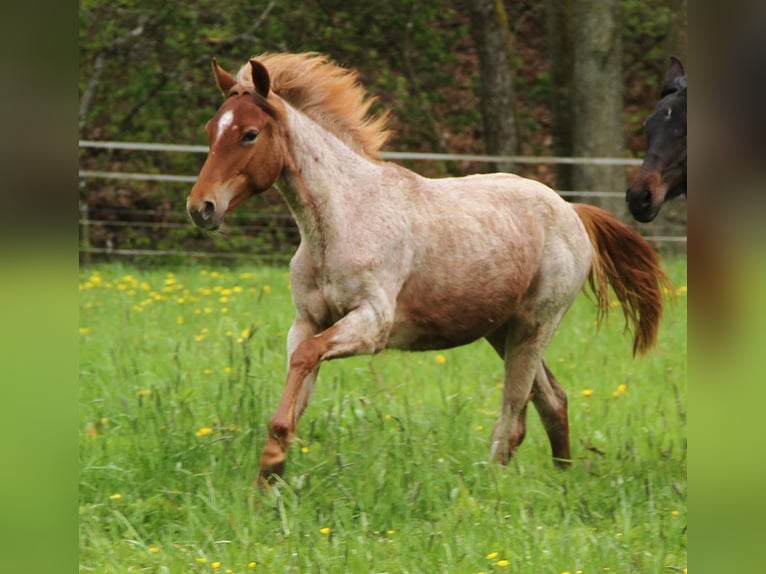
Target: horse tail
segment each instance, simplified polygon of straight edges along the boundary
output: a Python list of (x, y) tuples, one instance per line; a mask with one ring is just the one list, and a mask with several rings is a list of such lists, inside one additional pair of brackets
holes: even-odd
[(597, 324), (607, 316), (610, 307), (609, 288), (610, 284), (622, 308), (625, 318), (627, 330), (633, 333), (633, 354), (647, 352), (656, 342), (658, 329), (663, 310), (663, 288), (669, 289), (671, 284), (660, 265), (658, 255), (649, 243), (631, 228), (600, 208), (583, 204), (572, 204), (585, 227), (592, 245), (594, 254), (588, 280), (598, 311)]

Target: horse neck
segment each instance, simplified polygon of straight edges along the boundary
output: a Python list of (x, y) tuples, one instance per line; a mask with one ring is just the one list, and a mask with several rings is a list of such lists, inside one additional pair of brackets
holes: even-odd
[(283, 172), (279, 189), (295, 218), (302, 236), (315, 239), (312, 244), (326, 244), (328, 236), (347, 226), (350, 218), (355, 217), (355, 207), (368, 201), (367, 196), (375, 192), (370, 184), (380, 177), (381, 165), (357, 153), (338, 138), (301, 112), (285, 104), (287, 115), (285, 124), (288, 159)]

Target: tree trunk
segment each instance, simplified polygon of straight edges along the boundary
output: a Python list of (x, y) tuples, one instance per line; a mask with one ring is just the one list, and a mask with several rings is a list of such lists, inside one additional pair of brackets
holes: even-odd
[[(545, 5), (551, 81), (551, 95), (553, 154), (557, 156), (571, 156), (574, 148), (574, 102), (572, 96), (574, 92), (574, 5), (573, 0), (546, 0)], [(556, 164), (556, 188), (560, 190), (573, 190), (572, 166), (567, 164)]]
[[(516, 116), (515, 96), (513, 84), (512, 61), (513, 50), (512, 39), (504, 6), (502, 0), (468, 0), (472, 35), (478, 51), (480, 63), (481, 97), (481, 107), (483, 120), (485, 148), (488, 154), (497, 155), (516, 155), (519, 149)], [(514, 167), (509, 161), (490, 165), (494, 171), (513, 171)]]
[[(585, 157), (620, 157), (624, 156), (622, 58), (620, 24), (620, 0), (575, 0), (574, 115), (574, 140), (573, 155)], [(576, 165), (573, 170), (573, 186), (575, 190), (614, 192), (624, 193), (627, 183), (625, 166)], [(624, 199), (620, 198), (588, 198), (588, 202), (598, 205), (618, 214), (625, 214)]]

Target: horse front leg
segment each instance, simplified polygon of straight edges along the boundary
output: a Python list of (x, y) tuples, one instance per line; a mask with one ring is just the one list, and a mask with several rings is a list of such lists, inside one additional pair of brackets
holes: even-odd
[[(284, 472), (286, 453), (286, 449), (295, 437), (291, 434), (282, 432), (274, 433), (275, 424), (273, 418), (269, 425), (269, 430), (267, 442), (261, 454), (259, 475), (256, 483), (261, 485), (272, 480), (274, 476), (282, 476)], [(289, 379), (291, 357), (302, 342), (317, 334), (319, 329), (314, 322), (299, 318), (296, 318), (289, 331), (287, 338), (288, 375)], [(318, 365), (310, 370), (300, 383), (295, 400), (295, 411), (293, 428), (297, 427), (297, 422), (307, 405), (315, 384), (319, 369)], [(286, 387), (280, 404), (286, 401), (287, 387)]]
[(299, 341), (289, 358), (287, 381), (279, 404), (269, 423), (269, 436), (261, 458), (258, 481), (261, 485), (271, 483), (275, 476), (284, 474), (287, 447), (293, 438), (299, 417), (306, 408), (321, 361), (346, 356), (376, 353), (384, 348), (393, 322), (393, 308), (385, 305), (375, 306), (369, 303), (363, 303), (328, 329)]

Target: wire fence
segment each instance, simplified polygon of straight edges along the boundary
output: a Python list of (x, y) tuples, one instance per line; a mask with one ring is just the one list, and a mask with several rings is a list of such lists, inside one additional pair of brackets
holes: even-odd
[[(88, 200), (80, 201), (80, 246), (81, 260), (88, 263), (92, 255), (126, 257), (182, 257), (284, 261), (298, 242), (298, 233), (288, 213), (274, 213), (267, 210), (239, 210), (239, 216), (228, 224), (225, 234), (217, 238), (219, 244), (224, 244), (220, 251), (200, 250), (183, 246), (170, 249), (153, 246), (148, 248), (115, 246), (109, 237), (118, 234), (121, 228), (125, 234), (134, 230), (140, 235), (141, 231), (165, 234), (188, 232), (191, 226), (185, 214), (178, 210), (166, 210), (111, 207), (107, 212), (89, 209)], [(381, 153), (382, 159), (394, 161), (414, 160), (423, 161), (499, 163), (558, 165), (635, 166), (642, 164), (640, 159), (600, 157), (508, 156), (387, 151)], [(137, 151), (161, 153), (207, 154), (208, 146), (153, 143), (80, 140), (80, 149), (95, 149), (115, 151)], [(172, 174), (78, 169), (82, 186), (86, 180), (137, 181), (192, 185), (197, 179), (197, 175), (178, 175)], [(606, 197), (623, 198), (625, 193), (584, 190), (564, 190), (557, 193), (565, 197), (589, 198)], [(646, 239), (654, 243), (685, 246), (687, 239), (685, 235), (645, 235)], [(264, 233), (268, 238), (253, 250), (252, 246), (243, 251), (233, 248), (237, 237), (251, 237)], [(96, 230), (112, 230), (98, 238)]]

